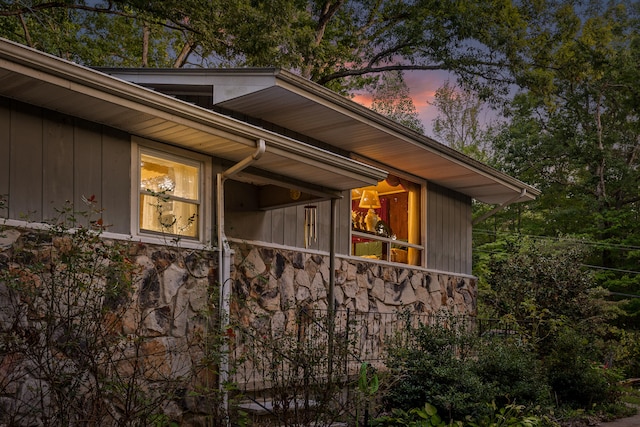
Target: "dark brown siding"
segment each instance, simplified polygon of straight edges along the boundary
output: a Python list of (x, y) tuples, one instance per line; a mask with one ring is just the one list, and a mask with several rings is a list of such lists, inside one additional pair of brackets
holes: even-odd
[(8, 195), (8, 217), (16, 220), (44, 221), (52, 219), (67, 201), (74, 204), (76, 210), (88, 209), (81, 199), (94, 196), (103, 212), (102, 217), (104, 223), (111, 225), (107, 231), (130, 234), (130, 138), (127, 134), (95, 124), (47, 110), (0, 98), (0, 194)]
[(461, 194), (430, 183), (428, 187), (427, 214), (427, 268), (450, 272), (468, 274), (472, 274), (471, 233), (471, 202), (470, 198)]

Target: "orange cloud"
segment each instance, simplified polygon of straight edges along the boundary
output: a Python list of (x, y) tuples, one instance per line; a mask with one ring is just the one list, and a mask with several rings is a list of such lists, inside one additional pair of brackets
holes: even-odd
[[(437, 89), (441, 87), (447, 79), (454, 79), (447, 71), (412, 71), (405, 73), (405, 81), (408, 87), (419, 118), (425, 129), (426, 135), (430, 134), (432, 122), (437, 115), (437, 109), (429, 103), (433, 101)], [(363, 106), (370, 107), (372, 102), (372, 95), (368, 93), (362, 92), (354, 95), (352, 99)]]

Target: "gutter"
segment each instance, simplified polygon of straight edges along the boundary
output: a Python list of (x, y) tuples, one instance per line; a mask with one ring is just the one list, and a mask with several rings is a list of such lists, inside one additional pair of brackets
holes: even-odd
[[(225, 201), (224, 192), (224, 184), (227, 179), (235, 175), (259, 160), (266, 150), (266, 144), (263, 138), (256, 140), (256, 150), (250, 155), (226, 170), (217, 174), (217, 198), (216, 202), (217, 212), (217, 235), (218, 257), (218, 277), (220, 289), (219, 301), (220, 319), (220, 332), (224, 335), (229, 324), (230, 314), (231, 284), (231, 250), (224, 230), (225, 226), (224, 215)], [(228, 403), (228, 392), (226, 388), (226, 384), (229, 379), (229, 344), (224, 341), (221, 347), (219, 381), (219, 390), (223, 397), (223, 407), (227, 409)]]
[(472, 225), (475, 225), (483, 221), (512, 204), (517, 202), (521, 199), (527, 196), (527, 189), (522, 187), (520, 194), (506, 201), (480, 216), (472, 221)]

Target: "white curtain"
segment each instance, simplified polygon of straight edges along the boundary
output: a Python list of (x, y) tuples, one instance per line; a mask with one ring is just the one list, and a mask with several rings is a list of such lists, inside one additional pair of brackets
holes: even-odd
[[(197, 217), (199, 201), (199, 167), (182, 163), (145, 154), (141, 154), (140, 214), (140, 229), (191, 237), (197, 237), (199, 232), (198, 228), (199, 218)], [(187, 200), (176, 200), (175, 198), (185, 199)]]

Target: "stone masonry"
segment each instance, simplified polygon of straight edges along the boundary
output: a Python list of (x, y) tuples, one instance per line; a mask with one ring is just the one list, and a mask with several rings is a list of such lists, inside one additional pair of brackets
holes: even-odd
[[(314, 338), (302, 338), (300, 332), (309, 333), (309, 327), (300, 322), (301, 309), (321, 317), (327, 314), (330, 271), (328, 255), (236, 243), (234, 247), (233, 299), (231, 315), (245, 335), (237, 337), (235, 344), (236, 357), (245, 361), (238, 369), (236, 379), (240, 388), (246, 391), (256, 390), (269, 384), (273, 375), (263, 369), (273, 357), (269, 351), (281, 354), (299, 345), (301, 339), (306, 339), (308, 345), (318, 345), (320, 349), (327, 347), (327, 335), (316, 331)], [(359, 361), (365, 360), (382, 368), (385, 342), (395, 332), (403, 328), (404, 312), (414, 319), (451, 315), (476, 315), (476, 282), (473, 278), (433, 272), (421, 268), (342, 257), (336, 263), (334, 296), (336, 313), (335, 326), (337, 335), (351, 334), (348, 341), (352, 342), (353, 363), (346, 367), (345, 375), (351, 375), (359, 369)], [(308, 340), (320, 341), (314, 344)]]
[[(432, 314), (445, 313), (460, 315), (476, 315), (476, 279), (465, 276), (433, 272), (418, 267), (378, 263), (367, 259), (337, 258), (335, 277), (335, 310), (351, 310), (357, 313), (393, 313), (405, 310), (416, 313)], [(236, 244), (234, 262), (234, 294), (249, 301), (249, 307), (240, 310), (238, 314), (245, 324), (251, 323), (251, 319), (245, 318), (252, 313), (269, 313), (273, 315), (303, 306), (326, 311), (329, 280), (329, 258), (325, 255), (241, 244)]]
[[(215, 314), (209, 298), (217, 280), (217, 259), (212, 252), (201, 252), (129, 242), (91, 241), (95, 248), (81, 248), (71, 237), (57, 236), (38, 230), (0, 229), (0, 426), (76, 425), (148, 425), (164, 418), (185, 426), (206, 425), (203, 420), (219, 418), (206, 399), (209, 392), (217, 389), (217, 379), (213, 376), (207, 353), (207, 331)], [(109, 285), (118, 265), (126, 267), (131, 287), (123, 287), (116, 296), (110, 292)], [(91, 269), (78, 269), (71, 281), (66, 273), (74, 268), (67, 256), (75, 256)], [(108, 254), (109, 259), (101, 259), (102, 254)]]
[[(216, 359), (211, 357), (219, 347), (210, 341), (218, 315), (217, 252), (180, 249), (171, 244), (164, 246), (123, 241), (93, 240), (90, 259), (97, 260), (93, 270), (81, 271), (71, 279), (67, 272), (71, 265), (60, 262), (75, 251), (73, 238), (30, 229), (0, 228), (0, 426), (59, 425), (83, 421), (108, 426), (136, 416), (143, 424), (163, 418), (185, 426), (216, 425), (210, 421), (221, 418), (216, 405)], [(272, 334), (294, 330), (298, 309), (327, 310), (330, 273), (328, 255), (234, 243), (232, 274), (233, 292), (231, 312), (232, 325)], [(339, 257), (336, 265), (334, 294), (337, 311), (374, 315), (390, 314), (394, 312), (476, 314), (476, 283), (472, 278), (434, 272), (415, 267)], [(122, 288), (117, 274), (127, 274), (131, 288)], [(118, 273), (117, 262), (127, 267), (126, 273)], [(379, 331), (379, 325), (370, 325), (369, 331)], [(54, 298), (55, 289), (66, 291)], [(376, 345), (365, 344), (372, 353)], [(364, 339), (376, 341), (375, 335)]]

